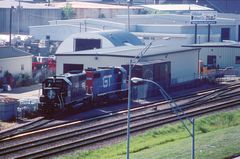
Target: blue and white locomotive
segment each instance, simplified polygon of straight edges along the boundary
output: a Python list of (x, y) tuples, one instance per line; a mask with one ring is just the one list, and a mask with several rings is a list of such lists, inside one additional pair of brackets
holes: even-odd
[(97, 105), (98, 103), (111, 101), (113, 100), (122, 99), (127, 96), (127, 73), (125, 69), (121, 67), (104, 67), (96, 69), (90, 68), (83, 71), (74, 71), (58, 76), (50, 77), (43, 81), (42, 86), (42, 94), (40, 98), (39, 111), (44, 115), (49, 115), (61, 111), (71, 110), (79, 107), (86, 106)]

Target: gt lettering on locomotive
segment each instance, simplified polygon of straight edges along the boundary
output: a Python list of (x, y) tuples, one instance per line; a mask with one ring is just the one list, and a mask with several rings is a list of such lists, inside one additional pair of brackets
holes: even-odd
[(108, 76), (104, 76), (103, 79), (103, 88), (105, 88), (110, 87), (112, 75), (106, 75)]

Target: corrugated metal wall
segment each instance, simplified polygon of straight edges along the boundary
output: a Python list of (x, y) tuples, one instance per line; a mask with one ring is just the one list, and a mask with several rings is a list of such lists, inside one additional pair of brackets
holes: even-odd
[[(165, 54), (161, 54), (154, 56), (147, 56), (142, 58), (141, 61), (163, 60), (172, 62), (171, 63), (171, 83), (174, 84), (183, 82), (190, 81), (198, 77), (198, 50), (188, 50), (184, 51), (183, 51), (176, 53)], [(118, 66), (125, 65), (129, 64), (130, 57), (121, 57), (101, 56), (97, 56), (97, 53), (96, 56), (88, 55), (90, 56), (70, 56), (64, 55), (66, 56), (57, 56), (57, 74), (62, 74), (63, 72), (63, 67), (64, 63), (78, 64), (82, 64), (84, 65), (84, 69), (90, 67), (95, 68), (101, 66), (101, 67), (108, 66)]]
[(216, 65), (219, 65), (221, 69), (229, 66), (240, 67), (240, 64), (235, 64), (236, 56), (240, 56), (240, 47), (203, 47), (200, 52), (200, 58), (204, 63), (205, 66), (207, 63), (207, 56), (210, 55), (216, 56)]

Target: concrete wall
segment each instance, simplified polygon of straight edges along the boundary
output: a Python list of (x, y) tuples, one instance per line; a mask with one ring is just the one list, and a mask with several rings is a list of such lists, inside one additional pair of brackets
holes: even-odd
[[(26, 56), (22, 57), (8, 58), (0, 59), (0, 68), (1, 72), (0, 73), (0, 77), (2, 77), (3, 76), (5, 71), (7, 71), (12, 74), (15, 75), (21, 73), (26, 73), (30, 75), (31, 77), (32, 75), (32, 56)], [(24, 68), (24, 70), (21, 70), (22, 64)]]
[[(75, 9), (74, 10), (75, 14), (76, 12), (76, 17), (79, 18), (112, 18), (116, 16), (117, 15), (126, 15), (127, 13), (127, 8), (125, 9), (119, 9), (113, 8), (115, 9), (108, 8), (104, 9), (100, 8), (77, 8)], [(136, 14), (140, 12), (140, 9), (130, 9), (130, 14)]]
[(35, 39), (46, 39), (47, 34), (48, 35), (50, 36), (50, 40), (62, 41), (72, 34), (77, 33), (81, 31), (79, 26), (69, 25), (43, 25), (39, 26), (31, 26), (29, 27), (30, 33)]
[[(17, 8), (13, 10), (12, 15), (13, 20), (12, 21), (12, 32), (15, 33), (21, 32), (22, 33), (29, 33), (29, 26), (46, 25), (48, 24), (48, 21), (56, 20), (60, 20), (62, 16), (61, 14), (62, 10), (61, 8), (57, 9), (50, 8), (48, 9), (40, 9), (30, 8), (32, 9), (25, 8), (17, 9)], [(126, 14), (127, 14), (127, 9), (113, 9), (109, 8), (105, 9), (95, 8), (75, 8), (74, 11), (76, 14), (75, 18), (97, 18), (102, 17), (111, 18), (117, 15)], [(10, 21), (10, 9), (8, 8), (0, 8), (0, 33), (10, 32), (9, 31)], [(131, 14), (137, 14), (142, 9), (132, 9), (130, 10)]]
[(106, 21), (99, 19), (72, 19), (70, 20), (58, 20), (50, 21), (49, 24), (51, 25), (31, 26), (29, 27), (30, 33), (30, 35), (34, 36), (37, 39), (45, 39), (46, 35), (50, 35), (50, 39), (53, 40), (57, 40), (62, 41), (72, 34), (73, 34), (81, 32), (98, 31), (115, 29), (126, 30), (127, 26), (125, 24), (108, 21)]
[[(47, 25), (48, 23), (48, 21), (52, 20), (61, 19), (61, 9), (29, 9), (21, 8), (20, 10), (18, 9), (14, 9), (12, 13), (12, 32), (14, 33), (18, 33), (18, 31), (21, 33), (28, 33), (29, 31), (29, 26), (43, 25)], [(8, 8), (0, 8), (0, 33), (9, 32), (10, 24), (10, 9)]]

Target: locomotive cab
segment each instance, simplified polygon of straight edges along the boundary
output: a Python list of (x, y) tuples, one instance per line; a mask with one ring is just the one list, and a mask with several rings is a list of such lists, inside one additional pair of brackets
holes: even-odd
[(42, 82), (42, 95), (40, 98), (39, 110), (42, 114), (47, 115), (51, 114), (55, 112), (63, 111), (67, 109), (72, 109), (73, 105), (74, 105), (78, 102), (82, 102), (82, 100), (84, 100), (86, 92), (85, 90), (85, 86), (86, 76), (84, 72), (80, 73), (76, 74), (72, 73), (68, 73), (63, 76), (60, 76), (50, 77)]

